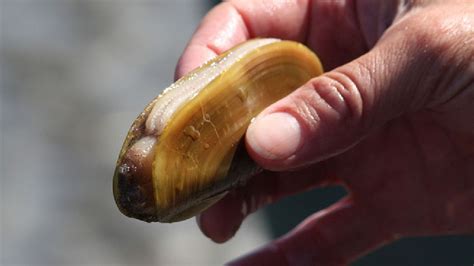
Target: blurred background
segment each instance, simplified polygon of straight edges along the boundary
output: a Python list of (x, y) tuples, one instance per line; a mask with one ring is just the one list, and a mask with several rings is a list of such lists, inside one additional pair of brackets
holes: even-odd
[[(192, 219), (177, 224), (150, 224), (127, 218), (118, 212), (112, 197), (112, 175), (119, 149), (131, 123), (147, 102), (172, 82), (174, 67), (187, 41), (202, 17), (218, 1), (198, 0), (0, 0), (0, 127), (0, 204), (0, 264), (5, 265), (105, 265), (220, 265), (261, 245), (285, 233), (311, 213), (328, 205), (344, 195), (344, 191), (336, 188), (315, 191), (286, 199), (250, 217), (234, 239), (223, 245), (215, 244), (202, 235)], [(356, 265), (472, 265), (474, 261), (474, 237), (444, 237), (440, 238), (407, 239), (386, 247), (358, 261)]]

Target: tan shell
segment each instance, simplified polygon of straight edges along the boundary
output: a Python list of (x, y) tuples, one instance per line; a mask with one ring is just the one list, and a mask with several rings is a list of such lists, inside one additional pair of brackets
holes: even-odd
[(310, 79), (322, 73), (322, 67), (317, 57), (305, 46), (296, 42), (273, 39), (255, 39), (246, 42), (228, 51), (205, 64), (174, 83), (150, 103), (134, 122), (128, 134), (120, 153), (114, 177), (114, 194), (117, 205), (125, 215), (146, 221), (174, 222), (192, 217), (222, 198), (228, 190), (243, 183), (259, 169), (248, 156), (240, 142), (252, 118), (270, 104), (287, 95)]

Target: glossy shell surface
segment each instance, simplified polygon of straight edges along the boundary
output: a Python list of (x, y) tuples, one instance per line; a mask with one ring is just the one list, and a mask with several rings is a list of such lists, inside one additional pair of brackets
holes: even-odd
[(114, 197), (119, 208), (125, 215), (146, 221), (173, 222), (192, 217), (208, 207), (224, 196), (227, 191), (240, 184), (259, 170), (246, 153), (241, 141), (252, 118), (269, 105), (287, 95), (310, 79), (322, 73), (322, 67), (317, 57), (304, 45), (294, 42), (275, 39), (254, 39), (246, 42), (226, 52), (193, 71), (173, 84), (150, 103), (134, 122), (127, 136), (119, 156), (114, 176)]

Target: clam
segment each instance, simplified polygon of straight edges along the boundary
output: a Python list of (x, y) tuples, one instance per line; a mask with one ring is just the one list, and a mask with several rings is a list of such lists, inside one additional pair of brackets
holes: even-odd
[(132, 124), (119, 155), (113, 182), (113, 188), (115, 200), (121, 212), (127, 216), (150, 222), (171, 222), (180, 221), (194, 216), (222, 198), (230, 189), (243, 184), (253, 175), (259, 172), (260, 168), (249, 158), (241, 141), (252, 118), (269, 105), (285, 96), (313, 77), (322, 73), (322, 67), (317, 57), (305, 46), (295, 42), (276, 39), (254, 39), (243, 43), (215, 58), (178, 80), (152, 101)]

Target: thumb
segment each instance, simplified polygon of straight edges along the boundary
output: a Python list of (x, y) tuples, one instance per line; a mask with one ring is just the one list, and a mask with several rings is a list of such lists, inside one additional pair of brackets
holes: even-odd
[(405, 39), (395, 36), (382, 41), (366, 54), (349, 63), (313, 79), (289, 95), (265, 109), (250, 125), (246, 133), (247, 150), (257, 163), (270, 170), (286, 170), (323, 160), (343, 152), (359, 142), (363, 137), (386, 122), (408, 111), (413, 111), (423, 106), (428, 92), (429, 84), (421, 86), (423, 75), (432, 68), (435, 56), (425, 49), (425, 53), (420, 53), (418, 45), (408, 46)]

